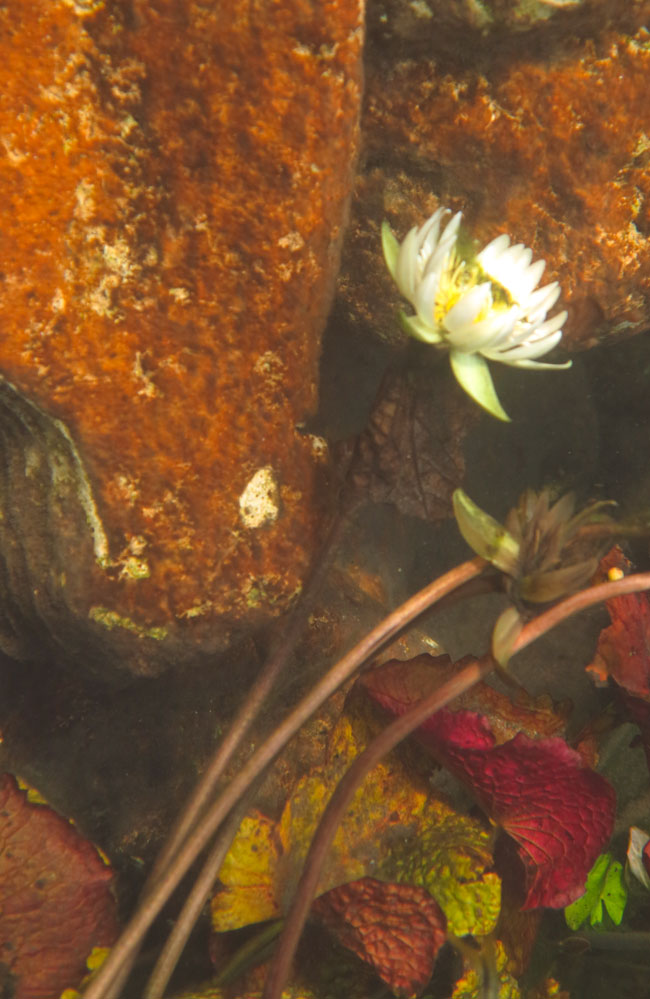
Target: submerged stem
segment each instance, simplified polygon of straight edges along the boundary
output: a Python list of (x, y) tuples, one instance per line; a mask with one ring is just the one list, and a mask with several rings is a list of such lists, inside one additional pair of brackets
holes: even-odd
[(147, 931), (171, 894), (227, 816), (253, 782), (273, 761), (290, 739), (335, 690), (351, 677), (364, 662), (403, 629), (440, 599), (467, 581), (480, 575), (489, 564), (477, 557), (454, 568), (421, 590), (389, 615), (349, 651), (302, 700), (250, 758), (216, 800), (201, 816), (195, 828), (189, 832), (132, 917), (94, 980), (90, 982), (84, 994), (85, 999), (118, 999), (113, 987), (125, 963), (129, 963), (139, 947)]
[(601, 583), (572, 595), (536, 617), (524, 627), (513, 645), (511, 657), (574, 614), (591, 606), (619, 596), (650, 589), (650, 572), (630, 575), (617, 580)]
[(303, 630), (314, 601), (318, 594), (330, 565), (331, 559), (341, 540), (347, 524), (348, 508), (344, 507), (332, 524), (323, 544), (319, 557), (302, 596), (291, 614), (285, 631), (263, 667), (224, 737), (220, 743), (196, 788), (169, 836), (152, 869), (145, 891), (149, 890), (161, 876), (205, 809), (222, 774), (265, 702), (285, 666)]
[[(305, 861), (302, 875), (295, 893), (271, 967), (262, 999), (280, 999), (307, 916), (313, 900), (327, 854), (347, 808), (363, 780), (381, 759), (429, 717), (476, 684), (497, 665), (490, 655), (477, 660), (412, 707), (386, 727), (355, 760), (337, 786), (322, 816)], [(629, 576), (622, 579), (597, 585), (573, 595), (537, 617), (523, 628), (515, 644), (512, 654), (521, 650), (576, 612), (613, 597), (650, 588), (650, 573)]]
[(355, 760), (337, 786), (324, 812), (310, 847), (299, 883), (288, 915), (265, 987), (262, 999), (277, 999), (281, 996), (301, 933), (314, 897), (325, 859), (344, 814), (363, 780), (382, 758), (409, 735), (431, 715), (471, 688), (494, 668), (495, 663), (490, 654), (471, 664), (388, 725)]
[(159, 956), (143, 993), (143, 999), (161, 999), (170, 978), (179, 960), (188, 938), (212, 890), (214, 882), (247, 810), (252, 795), (248, 794), (233, 812), (221, 832), (217, 837), (201, 870), (185, 902), (170, 934)]

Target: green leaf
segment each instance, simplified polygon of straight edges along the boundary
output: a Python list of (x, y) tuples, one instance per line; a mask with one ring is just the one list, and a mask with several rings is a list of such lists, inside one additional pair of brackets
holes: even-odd
[(384, 257), (391, 276), (395, 279), (396, 265), (400, 246), (399, 242), (392, 232), (387, 221), (383, 221), (381, 229), (382, 245)]
[(603, 905), (614, 925), (620, 925), (625, 908), (627, 899), (627, 890), (623, 880), (623, 866), (618, 862), (613, 860), (612, 855), (607, 853), (598, 858), (587, 878), (585, 893), (565, 909), (565, 918), (568, 925), (572, 930), (576, 930), (588, 919), (592, 926), (601, 925), (603, 918)]
[(627, 902), (627, 889), (623, 877), (623, 867), (621, 863), (615, 861), (608, 870), (605, 881), (605, 886), (602, 899), (609, 916), (615, 925), (620, 925)]
[(463, 537), (474, 552), (494, 565), (503, 572), (512, 575), (516, 568), (521, 546), (502, 524), (475, 504), (462, 489), (456, 489), (453, 495), (453, 508), (458, 527)]
[(461, 387), (481, 406), (492, 415), (508, 423), (510, 419), (498, 399), (487, 363), (479, 353), (467, 353), (456, 350), (450, 350), (450, 361), (453, 373)]

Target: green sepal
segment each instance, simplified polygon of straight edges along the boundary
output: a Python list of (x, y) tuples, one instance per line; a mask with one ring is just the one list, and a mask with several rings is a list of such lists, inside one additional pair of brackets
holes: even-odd
[(431, 326), (425, 322), (417, 315), (410, 316), (400, 310), (399, 315), (399, 320), (403, 330), (410, 336), (416, 339), (429, 344), (438, 344), (443, 342), (443, 337)]
[(486, 360), (479, 353), (468, 353), (451, 349), (450, 354), (450, 362), (454, 376), (464, 391), (489, 413), (502, 421), (509, 422), (510, 418), (500, 404)]
[(399, 242), (392, 232), (387, 221), (383, 221), (381, 229), (382, 247), (385, 260), (391, 276), (395, 279), (397, 259), (399, 252), (400, 246)]
[(492, 655), (496, 662), (505, 670), (513, 653), (514, 646), (524, 626), (525, 622), (516, 607), (510, 605), (501, 614), (496, 622), (492, 633), (491, 648)]
[(622, 864), (612, 859), (612, 855), (608, 853), (600, 856), (592, 868), (587, 878), (584, 895), (565, 908), (565, 918), (568, 925), (572, 930), (576, 930), (588, 919), (592, 926), (601, 925), (603, 918), (603, 905), (614, 925), (620, 925), (627, 901), (627, 889), (624, 882)]
[(503, 572), (512, 576), (516, 568), (520, 552), (520, 545), (504, 526), (476, 505), (462, 489), (456, 489), (453, 495), (453, 508), (458, 527), (463, 537), (474, 552), (494, 565)]

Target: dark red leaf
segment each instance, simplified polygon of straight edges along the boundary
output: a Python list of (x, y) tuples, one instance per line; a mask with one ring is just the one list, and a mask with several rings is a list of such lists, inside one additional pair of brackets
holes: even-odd
[(10, 983), (8, 994), (15, 999), (56, 999), (64, 989), (77, 987), (86, 973), (86, 959), (94, 947), (109, 946), (117, 936), (116, 907), (111, 888), (113, 874), (93, 845), (84, 839), (72, 825), (47, 806), (31, 803), (11, 775), (4, 774), (0, 779), (0, 962), (5, 965)]
[[(581, 757), (560, 738), (535, 739), (522, 732), (497, 746), (488, 718), (476, 712), (444, 710), (431, 716), (417, 731), (418, 738), (446, 767), (468, 786), (490, 818), (499, 824), (516, 845), (516, 853), (523, 868), (523, 908), (564, 907), (582, 894), (587, 874), (611, 835), (615, 812), (615, 793), (608, 782), (585, 765)], [(364, 675), (363, 683), (375, 700), (394, 714), (402, 714), (421, 694), (416, 695), (409, 672), (413, 664), (393, 662)]]
[[(606, 604), (612, 624), (601, 631), (594, 661), (586, 668), (597, 683), (606, 683), (609, 677), (631, 695), (650, 701), (650, 600), (646, 592), (620, 596), (609, 600)], [(614, 548), (600, 564), (604, 570), (616, 569), (624, 572), (631, 567), (618, 548)]]
[(341, 943), (374, 969), (379, 976), (396, 995), (416, 996), (431, 978), (436, 955), (445, 940), (445, 917), (439, 906), (427, 891), (417, 886), (381, 882), (372, 878), (364, 878), (327, 891), (313, 904), (312, 911)]

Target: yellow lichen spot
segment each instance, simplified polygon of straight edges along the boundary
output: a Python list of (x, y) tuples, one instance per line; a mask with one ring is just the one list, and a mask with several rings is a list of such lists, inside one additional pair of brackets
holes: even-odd
[(110, 948), (104, 947), (94, 947), (91, 952), (86, 961), (86, 965), (89, 971), (95, 971), (103, 965), (107, 958), (110, 952)]
[(120, 628), (135, 634), (142, 638), (150, 638), (161, 641), (167, 637), (168, 631), (165, 626), (158, 626), (148, 627), (138, 624), (131, 619), (107, 608), (99, 606), (92, 606), (89, 611), (89, 618), (109, 630)]
[(280, 508), (280, 495), (278, 483), (273, 470), (269, 465), (258, 470), (249, 481), (239, 498), (239, 507), (241, 520), (247, 528), (255, 529), (271, 523), (278, 519)]
[(146, 561), (132, 556), (128, 558), (122, 563), (120, 571), (120, 578), (141, 579), (150, 577), (150, 569)]
[(17, 783), (20, 789), (26, 792), (27, 799), (31, 804), (44, 805), (48, 805), (47, 801), (37, 789), (30, 785), (21, 778), (16, 776)]

